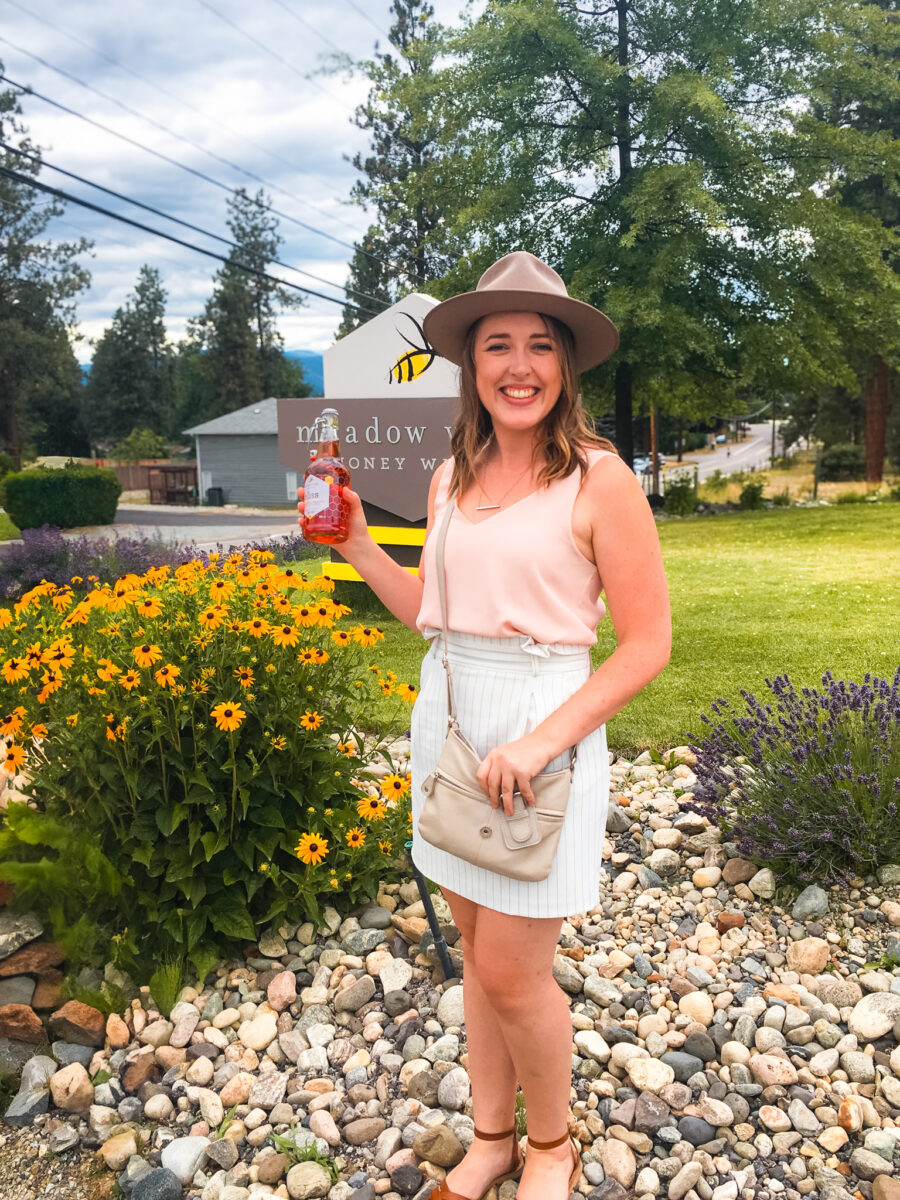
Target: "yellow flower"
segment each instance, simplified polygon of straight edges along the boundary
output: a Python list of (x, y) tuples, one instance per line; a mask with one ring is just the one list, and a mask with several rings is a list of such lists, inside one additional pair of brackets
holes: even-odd
[(245, 623), (244, 628), (252, 637), (259, 638), (269, 631), (269, 626), (268, 622), (260, 618), (256, 618)]
[(239, 703), (222, 702), (214, 707), (211, 711), (211, 715), (219, 729), (228, 732), (238, 729), (247, 715)]
[(145, 643), (134, 648), (133, 656), (138, 666), (142, 668), (151, 666), (162, 658), (162, 652), (159, 646)]
[(10, 658), (4, 664), (2, 668), (2, 673), (7, 683), (15, 683), (27, 678), (29, 672), (29, 668), (21, 658)]
[(392, 851), (392, 845), (390, 841), (385, 841), (379, 840), (379, 849), (384, 853), (389, 855)]
[(346, 646), (350, 644), (351, 640), (350, 634), (344, 630), (337, 630), (331, 633), (331, 637), (332, 641), (339, 646)]
[(66, 717), (66, 721), (69, 726), (74, 727), (78, 724), (79, 714), (75, 713), (70, 715)]
[(291, 647), (296, 646), (299, 636), (299, 632), (295, 626), (290, 624), (286, 624), (274, 628), (273, 635), (273, 640), (276, 645), (280, 647), (287, 646)]
[(289, 599), (283, 595), (275, 595), (272, 599), (272, 605), (274, 609), (283, 614), (291, 609), (291, 604)]
[(314, 577), (312, 581), (313, 587), (321, 591), (333, 592), (335, 585), (333, 579), (325, 574), (321, 574)]
[(108, 595), (106, 601), (106, 606), (109, 611), (114, 612), (123, 611), (135, 598), (135, 592), (132, 586), (121, 581)]
[(62, 623), (63, 627), (68, 627), (79, 624), (82, 625), (87, 623), (89, 606), (86, 601), (82, 601), (65, 617)]
[(385, 696), (391, 695), (393, 690), (391, 683), (386, 680), (380, 680), (379, 685), (380, 689)]
[(42, 656), (42, 662), (51, 664), (58, 669), (68, 669), (73, 665), (75, 652), (71, 642), (64, 639), (58, 639), (45, 650)]
[(277, 670), (276, 666), (270, 663), (265, 666), (265, 671), (268, 673), (272, 673)]
[(312, 607), (303, 605), (296, 607), (292, 610), (292, 614), (297, 623), (304, 627), (311, 627), (317, 623), (317, 615)]
[(26, 756), (24, 748), (14, 743), (9, 745), (6, 751), (5, 757), (0, 764), (0, 768), (7, 773), (14, 776), (24, 762)]
[(316, 606), (314, 610), (317, 625), (328, 628), (334, 624), (335, 615), (330, 601), (325, 601)]
[(223, 615), (217, 606), (212, 606), (201, 613), (198, 618), (202, 629), (210, 630), (217, 629), (223, 622)]
[(176, 677), (180, 674), (180, 668), (172, 664), (165, 665), (155, 672), (155, 678), (160, 687), (173, 686)]
[(336, 747), (339, 753), (341, 753), (349, 757), (354, 755), (355, 751), (355, 745), (351, 742), (343, 742), (339, 741)]
[(21, 726), (23, 716), (26, 710), (20, 706), (15, 710), (0, 720), (0, 736), (5, 737), (12, 737), (17, 733)]
[(311, 648), (306, 648), (297, 655), (297, 660), (306, 665), (314, 665), (317, 661), (315, 651)]
[(411, 777), (408, 773), (405, 777), (397, 774), (390, 774), (382, 779), (380, 786), (383, 794), (393, 797), (399, 797), (404, 795), (410, 790), (411, 782)]
[(239, 668), (234, 670), (233, 674), (235, 678), (239, 680), (241, 687), (248, 688), (252, 686), (254, 682), (254, 671), (250, 668)]
[(215, 581), (210, 588), (210, 597), (215, 601), (220, 601), (225, 599), (235, 590), (235, 584), (229, 580), (220, 580)]
[(362, 846), (365, 841), (365, 832), (358, 827), (354, 827), (347, 832), (346, 837), (347, 844), (352, 848), (357, 848)]
[(131, 690), (140, 684), (140, 676), (134, 670), (130, 670), (125, 673), (120, 681), (121, 685), (127, 690)]
[(34, 738), (43, 739), (48, 736), (47, 726), (42, 723), (35, 723), (31, 729), (31, 736)]
[(238, 618), (234, 617), (228, 621), (226, 627), (230, 633), (237, 635), (243, 631), (244, 627), (243, 622)]
[(107, 740), (115, 742), (116, 738), (116, 735), (114, 727), (108, 725), (106, 731), (106, 736)]
[(266, 872), (269, 868), (269, 864), (265, 863), (261, 863), (258, 868), (260, 872)]
[(401, 699), (413, 705), (418, 697), (418, 688), (414, 685), (406, 683), (397, 684), (396, 691)]
[(308, 731), (317, 730), (322, 724), (323, 718), (320, 713), (307, 711), (299, 718), (299, 723), (301, 727)]
[(273, 750), (280, 751), (285, 749), (287, 742), (286, 737), (282, 735), (279, 735), (271, 739), (271, 746)]
[(204, 694), (208, 692), (208, 687), (206, 683), (200, 680), (194, 679), (191, 684), (191, 690), (196, 694)]
[(135, 605), (136, 610), (142, 618), (154, 618), (160, 615), (162, 611), (162, 607), (158, 597), (148, 596), (138, 600)]
[(340, 886), (336, 877), (330, 877), (329, 883), (332, 888), (336, 889)]
[(28, 667), (29, 671), (36, 669), (42, 664), (42, 650), (40, 644), (36, 642), (27, 648), (25, 655), (25, 660)]
[(325, 650), (317, 647), (313, 651), (316, 663), (320, 665), (328, 661), (330, 656)]
[(379, 640), (383, 639), (383, 635), (379, 630), (374, 627), (362, 626), (355, 626), (350, 631), (354, 641), (360, 645), (366, 647), (374, 646)]
[(13, 618), (12, 614), (9, 609), (0, 607), (0, 629), (3, 629), (11, 623)]
[(59, 672), (52, 669), (48, 669), (41, 675), (41, 681), (44, 686), (43, 690), (48, 695), (58, 690), (62, 685), (62, 677)]
[(306, 833), (301, 836), (295, 851), (296, 856), (306, 864), (317, 864), (323, 860), (328, 851), (328, 843), (326, 839), (314, 833)]
[(386, 805), (381, 798), (367, 795), (361, 798), (357, 804), (357, 811), (359, 816), (365, 819), (373, 821), (378, 821), (385, 818), (387, 811)]

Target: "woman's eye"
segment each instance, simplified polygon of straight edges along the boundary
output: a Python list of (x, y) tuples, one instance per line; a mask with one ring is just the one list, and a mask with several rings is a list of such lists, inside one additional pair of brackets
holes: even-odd
[(553, 347), (550, 343), (540, 343), (534, 345), (533, 349), (544, 351), (552, 351)]

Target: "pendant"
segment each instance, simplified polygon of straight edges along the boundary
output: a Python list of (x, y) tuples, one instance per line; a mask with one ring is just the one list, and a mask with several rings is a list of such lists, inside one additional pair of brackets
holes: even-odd
[(493, 509), (498, 509), (502, 507), (500, 504), (489, 504), (491, 505), (476, 506), (476, 511), (483, 511)]

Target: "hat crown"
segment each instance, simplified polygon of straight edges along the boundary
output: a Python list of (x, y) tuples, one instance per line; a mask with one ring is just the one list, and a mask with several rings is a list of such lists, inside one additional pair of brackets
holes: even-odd
[(501, 258), (485, 271), (479, 280), (476, 288), (476, 292), (495, 291), (516, 291), (541, 292), (560, 297), (569, 297), (564, 281), (558, 273), (531, 253), (524, 251), (515, 251)]

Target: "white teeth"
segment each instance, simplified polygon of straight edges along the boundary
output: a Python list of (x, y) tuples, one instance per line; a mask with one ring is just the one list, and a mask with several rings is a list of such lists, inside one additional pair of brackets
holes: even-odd
[(537, 388), (514, 388), (508, 387), (503, 390), (512, 398), (528, 398), (536, 394)]

